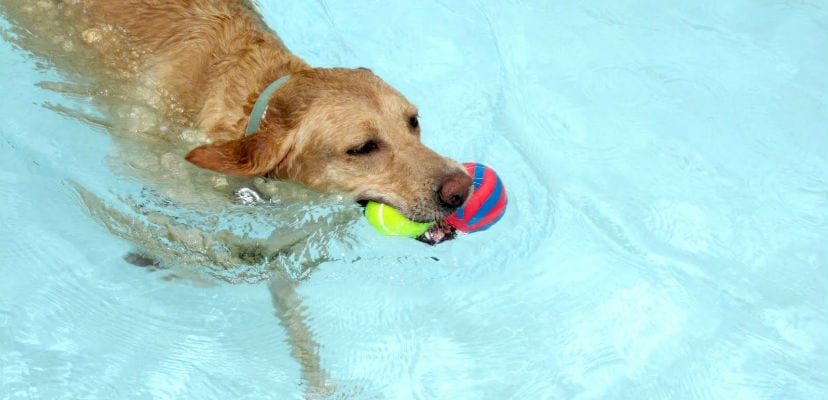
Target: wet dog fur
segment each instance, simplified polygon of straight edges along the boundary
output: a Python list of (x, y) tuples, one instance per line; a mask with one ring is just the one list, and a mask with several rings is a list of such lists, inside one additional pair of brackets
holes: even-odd
[[(139, 54), (141, 74), (172, 98), (208, 137), (209, 142), (192, 150), (185, 158), (199, 167), (235, 176), (264, 176), (296, 182), (317, 190), (342, 194), (360, 201), (374, 200), (392, 205), (413, 221), (437, 221), (461, 206), (471, 190), (471, 180), (458, 162), (439, 155), (421, 143), (417, 108), (398, 92), (367, 69), (314, 68), (287, 50), (247, 1), (185, 0), (81, 0), (87, 16), (94, 22), (117, 27), (121, 38), (114, 44)], [(259, 131), (245, 137), (244, 129), (254, 102), (268, 84), (285, 75), (291, 76), (270, 98)], [(93, 46), (99, 46), (108, 65), (118, 66), (121, 52), (105, 48), (113, 45), (84, 32)]]
[[(342, 194), (358, 201), (374, 200), (392, 205), (412, 220), (437, 221), (462, 205), (471, 190), (471, 179), (459, 164), (432, 151), (421, 143), (417, 108), (368, 69), (314, 68), (288, 50), (247, 0), (34, 0), (30, 1), (0, 0), (0, 12), (21, 27), (18, 44), (67, 76), (76, 83), (43, 83), (47, 87), (72, 95), (100, 97), (99, 108), (110, 111), (110, 121), (81, 116), (86, 121), (109, 128), (113, 132), (147, 131), (166, 124), (193, 128), (199, 133), (182, 135), (183, 141), (193, 145), (185, 159), (202, 168), (234, 176), (262, 176), (292, 181), (320, 191)], [(333, 389), (324, 371), (292, 278), (277, 267), (268, 280), (276, 312), (285, 329), (309, 396), (323, 396)], [(244, 128), (256, 99), (267, 85), (286, 74), (291, 78), (270, 97), (259, 131), (245, 137)], [(138, 93), (151, 112), (138, 112), (140, 129), (116, 127), (120, 116), (134, 114), (141, 106), (124, 113), (112, 108), (120, 99), (133, 106), (132, 98)], [(150, 171), (149, 176), (166, 170), (164, 166)], [(165, 131), (147, 133), (159, 138)], [(126, 231), (136, 231), (132, 225), (125, 223)], [(96, 207), (102, 214), (106, 207)]]

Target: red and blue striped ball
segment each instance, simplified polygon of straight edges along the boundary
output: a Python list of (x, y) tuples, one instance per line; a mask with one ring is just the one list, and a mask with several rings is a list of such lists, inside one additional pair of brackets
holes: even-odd
[(473, 191), (469, 198), (463, 206), (445, 219), (451, 226), (465, 233), (469, 233), (486, 230), (498, 221), (504, 214), (507, 203), (506, 190), (501, 180), (491, 168), (479, 163), (465, 163), (464, 166), (473, 179)]

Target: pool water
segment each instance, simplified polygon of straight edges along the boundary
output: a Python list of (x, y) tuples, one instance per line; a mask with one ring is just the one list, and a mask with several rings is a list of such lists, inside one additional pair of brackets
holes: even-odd
[[(315, 66), (367, 66), (406, 95), (420, 110), (425, 144), (460, 161), (481, 161), (497, 170), (509, 192), (507, 215), (491, 229), (432, 247), (414, 241), (377, 235), (361, 220), (344, 226), (349, 240), (330, 244), (329, 255), (295, 288), (334, 398), (376, 399), (828, 399), (828, 139), (828, 5), (821, 2), (505, 2), (428, 0), (404, 6), (375, 1), (261, 2), (261, 12), (290, 48)], [(162, 269), (136, 267), (123, 259), (136, 245), (113, 233), (90, 210), (84, 192), (114, 203), (141, 190), (143, 183), (112, 169), (113, 138), (85, 122), (43, 107), (71, 100), (35, 84), (61, 77), (4, 40), (0, 44), (0, 202), (0, 399), (116, 398), (121, 399), (304, 399), (307, 389), (265, 280), (177, 279)]]

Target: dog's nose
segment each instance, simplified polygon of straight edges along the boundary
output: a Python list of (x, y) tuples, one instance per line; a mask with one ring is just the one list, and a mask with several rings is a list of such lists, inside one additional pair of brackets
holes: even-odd
[(461, 207), (465, 202), (469, 194), (473, 179), (466, 174), (458, 172), (450, 175), (442, 181), (438, 190), (439, 200), (446, 207), (454, 209)]

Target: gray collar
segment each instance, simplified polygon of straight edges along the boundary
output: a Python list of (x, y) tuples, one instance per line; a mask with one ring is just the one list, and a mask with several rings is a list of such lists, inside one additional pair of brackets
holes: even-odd
[(250, 115), (245, 133), (245, 137), (259, 130), (263, 117), (264, 117), (269, 99), (273, 92), (289, 79), (290, 75), (286, 75), (268, 85), (265, 89), (259, 96), (255, 103)]

